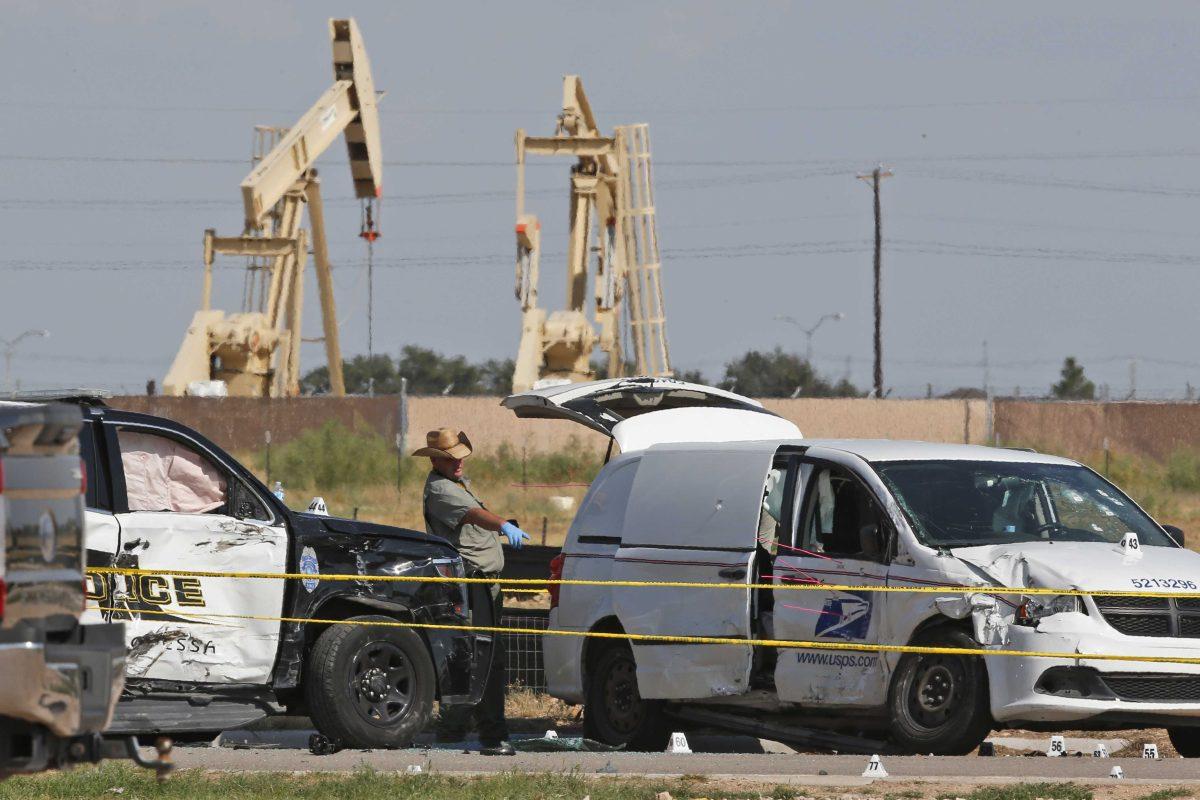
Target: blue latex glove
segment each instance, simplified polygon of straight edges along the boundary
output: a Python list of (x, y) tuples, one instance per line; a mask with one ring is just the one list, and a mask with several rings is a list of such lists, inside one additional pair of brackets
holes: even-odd
[(526, 541), (530, 541), (530, 536), (511, 522), (504, 522), (500, 529), (500, 533), (507, 538), (509, 546), (517, 549), (521, 549)]

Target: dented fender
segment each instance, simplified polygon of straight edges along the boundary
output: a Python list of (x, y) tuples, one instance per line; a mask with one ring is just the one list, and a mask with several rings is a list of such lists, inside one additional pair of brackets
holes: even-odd
[[(370, 523), (306, 514), (291, 514), (292, 539), (288, 570), (313, 577), (290, 582), (284, 597), (284, 616), (293, 619), (340, 619), (369, 614), (382, 614), (423, 624), (462, 626), (468, 625), (468, 598), (463, 584), (440, 582), (321, 581), (320, 574), (356, 574), (364, 576), (418, 576), (441, 577), (454, 574), (461, 557), (450, 543), (424, 533)], [(477, 659), (475, 636), (466, 630), (415, 629), (428, 645), (438, 683), (437, 695), (448, 702), (480, 695), (482, 682), (473, 693), (472, 669)], [(286, 622), (283, 627), (280, 650), (273, 681), (277, 690), (292, 689), (302, 684), (307, 649), (313, 638), (304, 622)]]

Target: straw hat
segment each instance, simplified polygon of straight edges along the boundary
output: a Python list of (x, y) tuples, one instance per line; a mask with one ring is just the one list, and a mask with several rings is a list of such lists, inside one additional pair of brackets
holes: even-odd
[(450, 428), (442, 428), (427, 432), (427, 446), (416, 450), (412, 455), (416, 457), (421, 457), (463, 459), (472, 454), (472, 447), (470, 441), (465, 432), (460, 431), (456, 432)]

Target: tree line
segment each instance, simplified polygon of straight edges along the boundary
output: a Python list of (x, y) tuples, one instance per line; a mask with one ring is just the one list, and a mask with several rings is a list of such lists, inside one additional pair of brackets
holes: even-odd
[[(407, 379), (407, 391), (413, 395), (490, 396), (510, 394), (514, 363), (513, 359), (492, 359), (472, 363), (463, 356), (448, 356), (420, 346), (408, 345), (402, 348), (398, 357), (382, 354), (355, 356), (343, 362), (344, 381), (349, 394), (399, 394), (402, 378)], [(862, 397), (862, 392), (845, 378), (835, 379), (822, 376), (803, 358), (777, 347), (771, 351), (750, 351), (726, 364), (723, 378), (713, 384), (752, 397)], [(330, 390), (328, 368), (322, 365), (304, 374), (300, 382), (302, 393), (308, 395), (326, 394)], [(713, 383), (698, 369), (678, 373), (680, 380), (705, 384)], [(597, 375), (604, 376), (603, 364), (592, 363)]]
[[(402, 378), (407, 379), (407, 391), (413, 395), (484, 396), (502, 396), (510, 393), (514, 363), (513, 359), (492, 359), (472, 363), (462, 355), (450, 356), (416, 345), (402, 347), (398, 357), (382, 354), (356, 356), (342, 363), (346, 388), (349, 394), (399, 394)], [(772, 350), (751, 350), (725, 363), (722, 378), (713, 382), (698, 369), (678, 372), (678, 378), (689, 382), (713, 385), (751, 397), (861, 397), (866, 395), (846, 377), (837, 378), (820, 374), (812, 364), (799, 355), (776, 348)], [(1085, 375), (1083, 366), (1073, 357), (1066, 357), (1060, 375), (1060, 381), (1049, 388), (1052, 397), (1068, 400), (1095, 399), (1095, 385)], [(322, 366), (308, 372), (301, 378), (301, 391), (308, 396), (329, 393), (328, 367)], [(942, 395), (947, 397), (982, 396), (982, 390), (964, 387)], [(603, 365), (595, 361), (592, 366), (598, 376), (604, 376)]]

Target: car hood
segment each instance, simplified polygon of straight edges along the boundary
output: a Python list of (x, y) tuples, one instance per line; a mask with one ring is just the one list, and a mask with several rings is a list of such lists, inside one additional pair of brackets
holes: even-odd
[(301, 517), (310, 524), (314, 522), (322, 526), (331, 533), (381, 537), (395, 539), (416, 541), (445, 545), (449, 544), (445, 539), (420, 531), (358, 520), (307, 513), (298, 513), (297, 516)]
[[(1073, 589), (1088, 591), (1113, 590), (1130, 591), (1140, 588), (1163, 590), (1189, 590), (1200, 586), (1200, 554), (1183, 548), (1145, 546), (1132, 555), (1118, 544), (1075, 542), (1031, 542), (1017, 544), (954, 548), (951, 553), (983, 578), (1003, 586)], [(1161, 583), (1143, 583), (1147, 578)], [(1178, 582), (1191, 581), (1192, 587)]]

